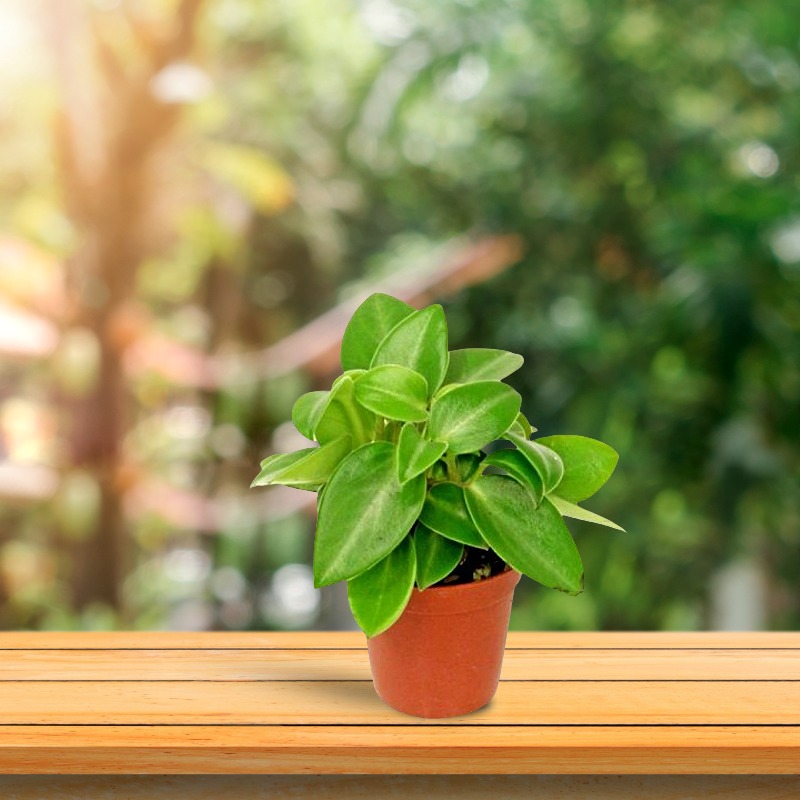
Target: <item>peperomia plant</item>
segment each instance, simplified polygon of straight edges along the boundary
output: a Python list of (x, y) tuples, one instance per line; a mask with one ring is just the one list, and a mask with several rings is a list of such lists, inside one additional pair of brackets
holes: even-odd
[[(446, 319), (439, 304), (418, 310), (386, 294), (372, 294), (357, 308), (344, 333), (341, 352), (343, 371), (329, 390), (302, 394), (292, 409), (295, 428), (317, 446), (266, 458), (252, 486), (279, 484), (318, 492), (318, 516), (314, 552), (314, 577), (317, 588), (347, 579), (349, 601), (356, 621), (369, 637), (390, 628), (406, 607), (415, 584), (421, 591), (443, 580), (455, 570), (469, 549), (494, 552), (505, 563), (542, 584), (574, 595), (583, 590), (583, 567), (579, 553), (562, 517), (571, 517), (620, 529), (616, 524), (577, 505), (597, 491), (612, 473), (619, 456), (609, 445), (583, 436), (559, 435), (531, 440), (535, 430), (520, 411), (521, 396), (502, 380), (523, 366), (522, 356), (496, 349), (465, 349), (449, 352)], [(483, 449), (499, 439), (511, 445), (485, 454)]]

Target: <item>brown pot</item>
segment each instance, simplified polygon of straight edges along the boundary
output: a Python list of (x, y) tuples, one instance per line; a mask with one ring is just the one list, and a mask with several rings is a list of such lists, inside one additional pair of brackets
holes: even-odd
[(431, 588), (421, 591), (415, 588), (407, 607), (396, 623), (382, 634), (367, 640), (374, 685), (377, 693), (387, 704), (402, 712), (419, 717), (438, 718), (457, 716), (479, 709), (492, 699), (499, 681), (514, 590), (521, 576), (519, 572), (509, 569), (499, 575), (478, 582)]

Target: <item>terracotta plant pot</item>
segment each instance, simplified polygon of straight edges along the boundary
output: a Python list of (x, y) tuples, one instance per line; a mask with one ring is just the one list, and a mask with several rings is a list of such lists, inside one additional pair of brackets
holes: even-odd
[(396, 623), (385, 632), (367, 640), (375, 690), (382, 700), (397, 710), (419, 717), (438, 718), (457, 716), (479, 709), (493, 699), (499, 680), (514, 589), (521, 576), (519, 572), (509, 569), (498, 575), (475, 583), (429, 588), (422, 592), (415, 588), (408, 605)]

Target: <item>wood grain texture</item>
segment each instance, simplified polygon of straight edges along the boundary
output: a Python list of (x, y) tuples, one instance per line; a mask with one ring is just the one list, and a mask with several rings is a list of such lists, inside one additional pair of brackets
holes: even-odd
[[(326, 649), (324, 653), (309, 649), (273, 649), (266, 654), (253, 648), (148, 650), (118, 649), (94, 650), (15, 650), (12, 657), (0, 655), (0, 681), (43, 680), (96, 681), (114, 680), (135, 681), (179, 680), (186, 681), (372, 680), (366, 649)], [(728, 680), (746, 681), (753, 679), (753, 658), (750, 651), (673, 649), (655, 650), (582, 649), (577, 652), (560, 649), (506, 649), (501, 679), (505, 681), (543, 680), (579, 681), (604, 680), (681, 680), (707, 681)], [(759, 680), (800, 680), (800, 659), (797, 651), (782, 649), (763, 649), (758, 652)]]
[(725, 726), (644, 728), (632, 727), (551, 727), (515, 728), (395, 726), (388, 727), (230, 726), (180, 726), (30, 726), (0, 727), (0, 772), (11, 774), (111, 773), (124, 774), (675, 774), (797, 774), (800, 757), (800, 732), (795, 728), (746, 727), (733, 730)]
[[(0, 720), (5, 724), (43, 725), (102, 724), (166, 725), (170, 724), (335, 725), (344, 721), (352, 725), (403, 725), (415, 720), (386, 706), (377, 696), (370, 681), (279, 681), (265, 682), (103, 681), (41, 681), (37, 682), (0, 682)], [(599, 681), (587, 682), (533, 681), (501, 684), (491, 704), (466, 716), (418, 722), (435, 726), (562, 725), (662, 725), (667, 724), (800, 725), (800, 682), (731, 682)]]
[(800, 778), (793, 776), (520, 776), (498, 775), (474, 776), (315, 776), (302, 776), (0, 776), (0, 796), (14, 800), (51, 800), (55, 797), (79, 800), (157, 800), (161, 798), (188, 800), (296, 800), (300, 798), (356, 800), (374, 800), (378, 798), (422, 798), (426, 800), (483, 800), (490, 795), (506, 800), (529, 800), (536, 797), (557, 800), (685, 800), (701, 796), (710, 800), (795, 800), (800, 794)]
[(502, 680), (494, 701), (477, 713), (449, 720), (419, 720), (386, 707), (373, 692), (363, 634), (281, 634), (58, 634), (0, 633), (0, 772), (10, 773), (407, 774), (800, 774), (800, 634), (510, 634)]

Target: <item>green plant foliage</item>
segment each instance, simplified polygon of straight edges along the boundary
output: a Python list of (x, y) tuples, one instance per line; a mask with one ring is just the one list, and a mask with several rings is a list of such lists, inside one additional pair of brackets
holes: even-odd
[(408, 316), (396, 325), (379, 344), (371, 363), (372, 367), (388, 364), (399, 364), (415, 371), (422, 375), (427, 382), (429, 398), (440, 387), (447, 369), (448, 358), (447, 343), (447, 325), (442, 306), (433, 305)]
[(315, 391), (304, 394), (298, 398), (292, 409), (292, 422), (300, 433), (310, 440), (314, 440), (314, 433), (320, 418), (327, 406), (330, 392), (326, 391)]
[(501, 380), (521, 368), (524, 362), (523, 357), (517, 354), (502, 350), (483, 348), (470, 348), (451, 351), (449, 365), (445, 378), (445, 383), (465, 383), (481, 381)]
[(419, 519), (424, 525), (443, 536), (454, 541), (484, 549), (488, 547), (482, 538), (467, 510), (464, 497), (464, 490), (460, 485), (448, 482), (431, 485)]
[(427, 420), (427, 382), (420, 374), (406, 367), (390, 364), (372, 368), (357, 380), (355, 387), (355, 395), (358, 402), (365, 408), (386, 419), (413, 422), (421, 422)]
[(532, 466), (530, 462), (518, 449), (502, 449), (493, 452), (482, 462), (484, 466), (494, 466), (503, 470), (529, 490), (536, 506), (538, 507), (545, 494), (542, 479), (538, 471)]
[(350, 437), (345, 435), (323, 446), (305, 449), (287, 454), (274, 454), (261, 462), (261, 470), (250, 487), (280, 484), (296, 488), (317, 491), (328, 481), (338, 464), (351, 449)]
[(376, 423), (375, 415), (356, 401), (355, 394), (355, 382), (351, 376), (346, 375), (331, 390), (324, 408), (318, 417), (313, 433), (313, 438), (321, 444), (325, 444), (344, 435), (350, 436), (354, 447), (369, 441), (372, 437)]
[(396, 469), (396, 446), (388, 442), (371, 442), (355, 450), (342, 461), (326, 487), (324, 500), (320, 505), (314, 553), (314, 569), (315, 585), (320, 586), (355, 577), (392, 551), (410, 531), (420, 512), (426, 496), (424, 476), (420, 476), (403, 484), (399, 482)]
[(348, 599), (354, 618), (368, 637), (376, 636), (391, 626), (399, 617), (407, 604), (413, 589), (417, 571), (415, 547), (411, 537), (405, 537), (395, 549), (370, 568), (358, 576), (348, 581)]
[(369, 369), (377, 347), (388, 333), (403, 319), (414, 313), (414, 309), (401, 301), (388, 295), (377, 293), (367, 298), (358, 308), (349, 322), (344, 333), (341, 348), (341, 361), (343, 370), (362, 369)]
[[(314, 550), (314, 584), (319, 588), (346, 579), (353, 616), (368, 636), (378, 635), (396, 621), (409, 601), (414, 583), (424, 591), (454, 572), (467, 546), (492, 551), (513, 567), (546, 586), (574, 595), (582, 589), (583, 564), (561, 515), (613, 526), (609, 521), (572, 503), (571, 496), (594, 489), (610, 475), (608, 448), (584, 437), (557, 437), (531, 442), (532, 427), (520, 411), (521, 395), (500, 380), (522, 365), (522, 358), (503, 350), (471, 349), (447, 353), (448, 330), (441, 306), (435, 305), (414, 312), (385, 295), (373, 295), (356, 310), (347, 330), (341, 358), (349, 368), (333, 382), (330, 392), (310, 392), (296, 401), (291, 417), (298, 430), (321, 446), (266, 459), (253, 485), (282, 484), (318, 490), (318, 516)], [(482, 449), (506, 438), (515, 447), (487, 453)], [(486, 467), (502, 470), (506, 475), (483, 474)]]
[(601, 525), (625, 532), (624, 529), (620, 526), (608, 519), (552, 494), (548, 498), (553, 504), (562, 516), (568, 517)]
[(420, 522), (415, 529), (413, 537), (416, 554), (416, 583), (419, 589), (423, 590), (436, 583), (451, 573), (461, 560), (464, 548), (462, 544), (453, 541), (429, 529)]
[(403, 426), (399, 437), (397, 449), (398, 475), (401, 484), (427, 471), (444, 453), (447, 446), (442, 442), (430, 441), (422, 437), (414, 424), (408, 423)]
[(430, 412), (429, 433), (434, 439), (446, 442), (448, 446), (448, 453), (458, 454), (476, 451), (502, 436), (517, 417), (522, 399), (514, 389), (498, 381), (482, 381), (449, 387), (434, 398)]
[(564, 466), (559, 455), (554, 451), (536, 441), (529, 441), (513, 431), (509, 431), (508, 438), (512, 441), (538, 474), (543, 484), (545, 494), (554, 490), (560, 483), (564, 474)]
[(583, 590), (583, 566), (575, 544), (560, 515), (554, 506), (546, 499), (537, 509), (530, 495), (521, 484), (509, 477), (490, 475), (481, 478), (465, 490), (467, 506), (476, 525), (492, 549), (511, 566), (546, 586), (559, 589), (573, 595)]
[(559, 435), (537, 439), (538, 443), (557, 453), (564, 466), (564, 475), (558, 485), (557, 493), (561, 498), (574, 502), (579, 502), (595, 494), (605, 483), (613, 472), (618, 460), (618, 454), (614, 449), (602, 442), (582, 436)]

